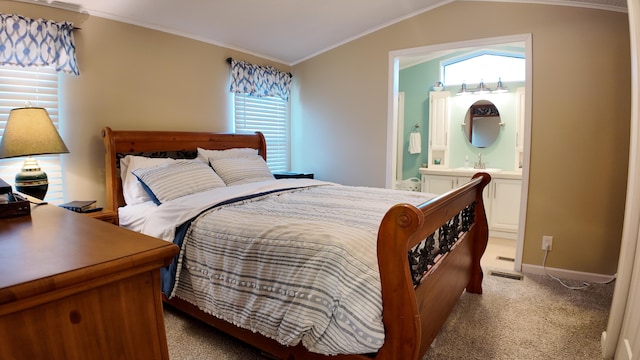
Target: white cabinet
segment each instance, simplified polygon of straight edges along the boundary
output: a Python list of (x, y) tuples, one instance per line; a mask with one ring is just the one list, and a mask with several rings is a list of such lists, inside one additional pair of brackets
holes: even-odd
[[(464, 184), (470, 180), (472, 176), (446, 175), (428, 175), (422, 174), (422, 192), (430, 193), (440, 195), (455, 188)], [(490, 186), (487, 186), (483, 193), (483, 199), (485, 206), (485, 210), (489, 217), (489, 208), (490, 204), (489, 200), (490, 190)]]
[(449, 157), (449, 106), (450, 92), (446, 91), (430, 92), (429, 99), (429, 140), (428, 153), (429, 167), (448, 167)]
[[(493, 174), (491, 182), (485, 189), (483, 195), (483, 199), (491, 236), (512, 239), (516, 239), (518, 231), (521, 189), (521, 179), (508, 176), (502, 179), (499, 174)], [(439, 195), (455, 188), (469, 181), (472, 176), (463, 176), (455, 173), (455, 171), (442, 170), (438, 170), (438, 174), (428, 174), (422, 173), (422, 191)]]
[(490, 185), (490, 205), (488, 218), (490, 230), (512, 233), (517, 233), (518, 229), (521, 189), (521, 180), (494, 178)]
[(461, 177), (440, 175), (422, 175), (422, 192), (425, 192), (440, 195), (445, 193), (468, 181), (469, 178), (465, 177)]

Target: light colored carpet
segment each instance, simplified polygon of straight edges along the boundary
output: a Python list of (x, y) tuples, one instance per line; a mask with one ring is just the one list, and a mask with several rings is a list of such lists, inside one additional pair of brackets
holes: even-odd
[(170, 359), (175, 360), (240, 360), (269, 359), (261, 355), (259, 351), (237, 340), (175, 310), (165, 306), (165, 321)]
[[(490, 359), (564, 359), (600, 359), (600, 335), (606, 328), (611, 300), (615, 284), (594, 284), (583, 290), (569, 290), (548, 277), (530, 274), (525, 274), (523, 281), (488, 275), (491, 270), (509, 271), (514, 267), (512, 262), (496, 260), (497, 256), (514, 256), (508, 242), (491, 241), (483, 260), (485, 275), (483, 295), (464, 293), (423, 360)], [(165, 308), (165, 321), (171, 359), (210, 359), (231, 360), (268, 359), (255, 349), (170, 308)]]

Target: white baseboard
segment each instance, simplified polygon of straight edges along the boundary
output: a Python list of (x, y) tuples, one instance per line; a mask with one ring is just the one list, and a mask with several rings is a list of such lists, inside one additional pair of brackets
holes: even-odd
[(489, 230), (489, 236), (491, 237), (508, 239), (513, 240), (517, 240), (517, 233), (511, 232), (493, 230)]
[[(581, 272), (563, 269), (546, 267), (547, 273), (562, 279), (581, 281), (596, 283), (605, 283), (611, 281), (615, 275), (611, 275), (591, 273)], [(545, 269), (540, 265), (522, 264), (522, 272), (540, 275), (545, 275)]]

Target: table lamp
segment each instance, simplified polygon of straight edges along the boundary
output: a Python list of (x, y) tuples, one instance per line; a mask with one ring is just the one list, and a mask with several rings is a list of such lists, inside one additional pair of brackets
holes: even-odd
[(42, 171), (36, 160), (30, 156), (35, 155), (68, 153), (68, 150), (45, 109), (37, 107), (25, 107), (11, 110), (0, 144), (0, 158), (7, 158), (25, 156), (29, 156), (25, 161), (21, 170), (15, 177), (15, 190), (43, 200), (48, 189), (48, 179), (46, 173)]

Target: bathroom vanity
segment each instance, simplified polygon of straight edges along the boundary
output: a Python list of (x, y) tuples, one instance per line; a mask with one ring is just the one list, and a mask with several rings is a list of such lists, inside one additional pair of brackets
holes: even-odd
[(521, 172), (509, 171), (502, 171), (495, 169), (475, 169), (471, 167), (454, 169), (436, 168), (420, 168), (422, 191), (435, 194), (442, 194), (468, 181), (477, 172), (487, 171), (492, 177), (492, 182), (484, 189), (484, 203), (489, 224), (490, 236), (516, 240), (517, 236), (520, 205), (522, 176)]
[[(477, 94), (462, 96), (453, 96), (449, 91), (432, 91), (429, 95), (429, 129), (428, 160), (425, 167), (420, 167), (421, 191), (436, 194), (442, 194), (467, 182), (476, 172), (488, 172), (492, 177), (492, 182), (484, 189), (484, 201), (491, 236), (517, 240), (522, 187), (522, 173), (524, 154), (525, 87), (518, 87), (515, 92)], [(512, 171), (502, 169), (517, 169)]]

